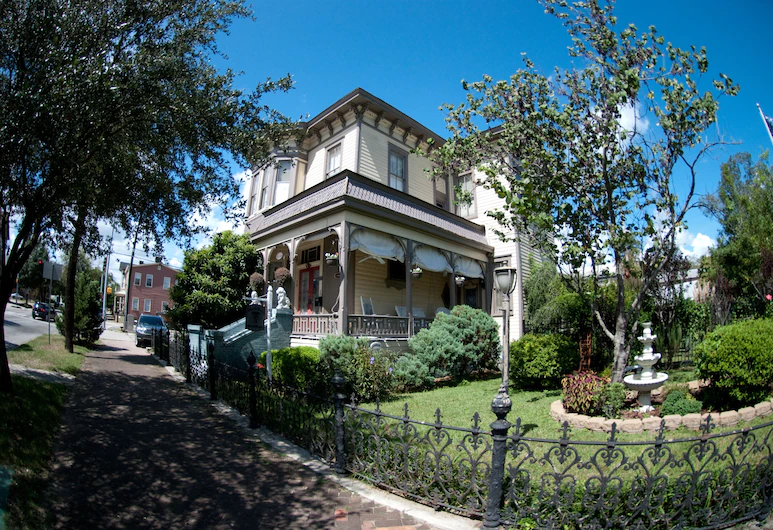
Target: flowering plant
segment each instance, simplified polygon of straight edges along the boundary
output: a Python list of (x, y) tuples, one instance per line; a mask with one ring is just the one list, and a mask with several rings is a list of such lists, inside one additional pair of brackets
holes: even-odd
[(339, 257), (337, 252), (333, 252), (329, 253), (325, 253), (325, 259), (328, 260), (337, 260), (338, 258)]
[(456, 276), (455, 279), (455, 283), (459, 285), (463, 284), (466, 280), (466, 277), (462, 276)]
[(416, 266), (414, 266), (411, 270), (412, 274), (421, 274), (423, 271), (420, 267)]

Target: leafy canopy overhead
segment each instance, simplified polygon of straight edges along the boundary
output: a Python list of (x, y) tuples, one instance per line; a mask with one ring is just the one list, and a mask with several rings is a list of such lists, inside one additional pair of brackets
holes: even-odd
[[(589, 1), (570, 4), (562, 0), (541, 0), (547, 12), (561, 20), (573, 41), (568, 53), (576, 67), (567, 70), (557, 69), (547, 77), (525, 56), (524, 66), (507, 80), (495, 81), (487, 75), (481, 81), (462, 84), (467, 92), (466, 103), (445, 106), (452, 139), (434, 153), (438, 175), (478, 168), (484, 185), (494, 190), (503, 200), (503, 206), (490, 214), (501, 224), (500, 236), (510, 240), (528, 232), (565, 272), (590, 274), (596, 279), (603, 270), (610, 270), (617, 287), (617, 306), (613, 321), (606, 322), (597, 314), (598, 322), (615, 345), (614, 378), (622, 377), (632, 337), (628, 325), (635, 322), (645, 291), (675, 251), (675, 238), (692, 203), (698, 160), (714, 143), (701, 135), (715, 121), (719, 95), (735, 95), (739, 88), (723, 73), (712, 84), (713, 90), (698, 88), (709, 67), (705, 48), (678, 49), (659, 35), (653, 26), (642, 32), (632, 24), (618, 31), (613, 2)], [(641, 289), (628, 305), (625, 295), (626, 256), (638, 248), (643, 257)], [(678, 197), (672, 177), (678, 164), (687, 174), (686, 193)]]

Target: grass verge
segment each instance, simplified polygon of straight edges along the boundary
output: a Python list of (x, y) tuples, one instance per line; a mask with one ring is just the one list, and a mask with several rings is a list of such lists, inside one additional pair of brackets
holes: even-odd
[(51, 335), (49, 344), (49, 335), (42, 335), (8, 352), (9, 362), (13, 364), (19, 364), (31, 368), (43, 370), (54, 371), (76, 375), (83, 363), (84, 355), (88, 350), (85, 346), (75, 345), (73, 353), (67, 352), (64, 346), (64, 337), (60, 335)]
[(53, 443), (60, 427), (62, 410), (69, 391), (65, 385), (12, 376), (15, 394), (0, 399), (0, 465), (12, 469), (14, 473), (8, 502), (7, 527), (15, 529), (42, 529), (51, 527), (51, 517), (45, 496), (50, 476)]

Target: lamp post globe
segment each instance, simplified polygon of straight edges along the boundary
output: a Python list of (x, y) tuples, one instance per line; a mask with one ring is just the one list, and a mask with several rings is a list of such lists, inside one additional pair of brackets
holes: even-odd
[(517, 278), (517, 269), (514, 267), (501, 267), (494, 270), (495, 282), (495, 287), (503, 296), (503, 300), (505, 307), (503, 323), (503, 346), (502, 369), (502, 383), (497, 395), (492, 403), (492, 408), (501, 408), (506, 407), (509, 411), (510, 400), (508, 393), (509, 385), (510, 329), (510, 295), (515, 289)]

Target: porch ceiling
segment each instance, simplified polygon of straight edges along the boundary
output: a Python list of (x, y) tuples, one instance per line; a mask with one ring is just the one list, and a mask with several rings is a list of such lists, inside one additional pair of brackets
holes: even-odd
[(326, 217), (343, 212), (356, 212), (383, 220), (385, 224), (378, 229), (389, 232), (387, 224), (396, 224), (437, 237), (444, 238), (491, 254), (493, 247), (488, 244), (484, 227), (399, 191), (393, 189), (353, 172), (346, 170), (332, 178), (315, 186), (288, 200), (247, 220), (247, 228), (253, 241), (260, 245), (265, 241), (274, 240), (280, 233), (283, 239), (305, 234), (304, 227)]

